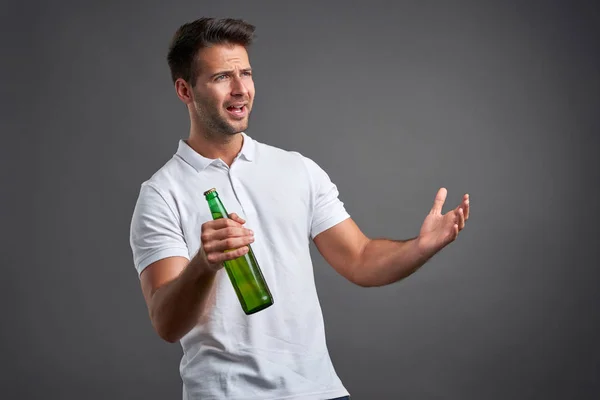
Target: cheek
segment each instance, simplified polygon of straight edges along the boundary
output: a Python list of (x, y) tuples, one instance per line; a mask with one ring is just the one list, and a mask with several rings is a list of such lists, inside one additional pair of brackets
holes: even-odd
[(202, 97), (205, 103), (219, 104), (224, 102), (228, 95), (229, 91), (229, 87), (226, 85), (215, 85), (209, 87), (204, 93), (203, 91)]
[(221, 109), (225, 103), (227, 96), (226, 91), (225, 93), (215, 92), (215, 94), (214, 92), (208, 100), (207, 98), (207, 103), (214, 109)]
[(243, 84), (245, 88), (251, 96), (253, 96), (255, 92), (255, 86), (252, 77), (247, 77), (243, 82)]

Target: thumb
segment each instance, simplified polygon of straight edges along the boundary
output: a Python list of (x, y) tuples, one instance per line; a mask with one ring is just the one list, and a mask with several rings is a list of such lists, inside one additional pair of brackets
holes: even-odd
[(430, 214), (441, 214), (443, 206), (445, 202), (447, 194), (447, 190), (446, 189), (442, 187), (438, 191), (435, 197), (433, 206), (430, 212)]

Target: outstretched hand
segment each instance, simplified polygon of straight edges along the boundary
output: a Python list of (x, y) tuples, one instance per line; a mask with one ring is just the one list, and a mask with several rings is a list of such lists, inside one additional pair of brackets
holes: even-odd
[(464, 229), (466, 220), (468, 220), (470, 207), (468, 194), (464, 195), (461, 204), (454, 209), (445, 214), (442, 214), (442, 208), (446, 200), (447, 192), (446, 188), (440, 188), (436, 195), (433, 206), (431, 210), (425, 219), (420, 231), (419, 238), (419, 247), (424, 254), (433, 255), (452, 242), (457, 238), (460, 231)]

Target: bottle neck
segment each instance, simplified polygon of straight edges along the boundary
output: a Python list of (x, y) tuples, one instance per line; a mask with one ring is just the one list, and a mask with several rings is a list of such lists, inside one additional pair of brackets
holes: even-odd
[(213, 219), (226, 218), (228, 217), (228, 214), (223, 204), (218, 196), (213, 197), (215, 198), (209, 199), (208, 198), (208, 203)]

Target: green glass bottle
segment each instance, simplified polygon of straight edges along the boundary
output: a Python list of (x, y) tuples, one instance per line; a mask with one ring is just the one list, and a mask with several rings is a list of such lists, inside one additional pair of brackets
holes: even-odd
[[(249, 315), (265, 309), (273, 304), (273, 299), (264, 277), (250, 245), (248, 245), (249, 251), (241, 257), (223, 262), (225, 268), (244, 312)], [(205, 191), (204, 195), (208, 203), (213, 219), (228, 218), (229, 215), (219, 197), (215, 188)]]

